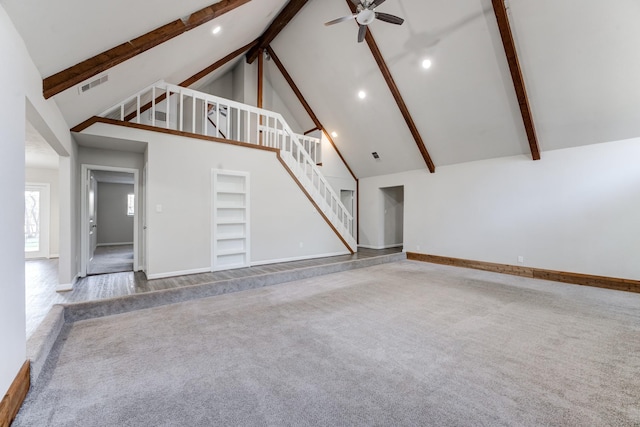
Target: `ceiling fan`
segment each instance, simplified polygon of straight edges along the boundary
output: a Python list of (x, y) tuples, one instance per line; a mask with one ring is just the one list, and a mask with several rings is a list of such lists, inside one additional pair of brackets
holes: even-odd
[(359, 43), (363, 41), (366, 34), (367, 26), (376, 19), (393, 24), (400, 25), (404, 22), (404, 19), (393, 15), (375, 11), (376, 8), (387, 0), (349, 0), (355, 5), (357, 9), (355, 13), (327, 22), (323, 25), (327, 26), (350, 20), (355, 19), (359, 25), (358, 40)]

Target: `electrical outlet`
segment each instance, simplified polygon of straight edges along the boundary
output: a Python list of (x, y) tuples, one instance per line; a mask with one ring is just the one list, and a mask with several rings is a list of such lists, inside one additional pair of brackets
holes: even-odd
[(299, 242), (299, 248), (303, 248), (303, 242)]
[(524, 256), (520, 256), (522, 255), (518, 256), (518, 263), (524, 263)]
[(416, 245), (416, 250), (420, 250), (420, 245)]

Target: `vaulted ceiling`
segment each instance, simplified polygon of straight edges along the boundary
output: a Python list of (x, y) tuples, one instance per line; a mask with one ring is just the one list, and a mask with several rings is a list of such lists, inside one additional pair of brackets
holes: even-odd
[[(491, 0), (387, 0), (378, 10), (406, 18), (405, 25), (397, 26), (377, 21), (368, 26), (419, 134), (436, 166), (514, 155), (532, 156), (501, 35)], [(543, 161), (545, 151), (640, 136), (640, 25), (640, 3), (636, 0), (508, 0), (506, 5)], [(325, 28), (323, 22), (351, 13), (347, 0), (309, 0), (270, 45), (326, 129), (340, 134), (334, 141), (357, 176), (362, 177), (426, 168), (425, 161), (367, 43), (356, 43), (357, 27), (352, 21)], [(211, 0), (166, 1), (118, 0), (96, 3), (77, 0), (0, 0), (18, 29), (44, 78), (175, 20), (186, 22), (191, 14), (213, 4)], [(76, 85), (53, 97), (71, 128), (161, 78), (177, 84), (262, 35), (287, 2), (284, 0), (252, 0), (109, 69), (109, 82), (81, 96)], [(266, 64), (268, 79), (301, 124), (312, 122), (272, 62)], [(217, 36), (210, 34), (215, 25), (224, 28)], [(420, 66), (426, 58), (433, 64), (428, 70)], [(356, 96), (361, 89), (368, 93), (363, 101)], [(377, 161), (370, 155), (374, 150), (381, 155)], [(217, 72), (217, 76), (227, 71), (231, 64)]]

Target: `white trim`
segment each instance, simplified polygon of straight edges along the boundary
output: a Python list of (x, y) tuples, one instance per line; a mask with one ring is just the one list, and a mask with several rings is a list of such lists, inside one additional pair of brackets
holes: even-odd
[(253, 262), (252, 261), (251, 266), (256, 266), (287, 262), (320, 258), (336, 256), (344, 255), (348, 255), (351, 253), (348, 251), (341, 251), (343, 252), (330, 253), (324, 254), (310, 255), (295, 257), (286, 258), (270, 260)]
[(25, 259), (50, 259), (50, 237), (51, 231), (50, 226), (51, 210), (50, 183), (29, 182), (25, 182), (25, 191), (28, 189), (33, 189), (39, 191), (41, 196), (40, 205), (40, 229), (39, 244), (40, 250), (35, 252), (24, 252), (25, 256)]
[(114, 243), (99, 243), (95, 246), (101, 247), (99, 246), (112, 246), (127, 245), (131, 245), (135, 242), (116, 242)]
[(380, 246), (367, 245), (359, 244), (358, 247), (369, 249), (377, 250), (395, 248), (399, 247), (403, 247), (405, 245), (402, 243), (398, 243), (400, 244), (396, 244)]
[(77, 273), (73, 278), (69, 284), (58, 284), (56, 288), (56, 292), (65, 292), (72, 291), (75, 285), (79, 279), (81, 274)]
[(58, 258), (61, 256), (58, 254), (50, 254), (49, 257), (49, 259), (53, 259)]
[(120, 172), (130, 173), (134, 175), (134, 195), (136, 203), (134, 215), (134, 232), (133, 250), (134, 254), (133, 259), (133, 271), (139, 271), (139, 254), (138, 229), (140, 206), (139, 189), (139, 175), (140, 171), (138, 169), (88, 164), (81, 164), (81, 207), (80, 230), (81, 241), (80, 262), (80, 277), (85, 277), (87, 274), (87, 268), (90, 260), (88, 260), (89, 248), (88, 220), (87, 203), (88, 205), (86, 190), (88, 183), (88, 171), (93, 170)]
[(152, 274), (147, 275), (148, 280), (164, 278), (179, 276), (194, 274), (205, 273), (211, 273), (211, 267), (202, 268), (189, 270), (169, 272)]

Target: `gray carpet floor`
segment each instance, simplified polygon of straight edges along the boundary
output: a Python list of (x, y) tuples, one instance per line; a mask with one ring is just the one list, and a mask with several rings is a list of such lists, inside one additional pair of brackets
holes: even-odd
[(219, 425), (302, 426), (320, 425), (457, 426), (465, 425), (640, 426), (640, 295), (407, 261), (403, 261), (264, 288), (77, 322), (65, 329), (37, 383), (33, 386), (14, 426), (210, 426)]
[(106, 274), (122, 272), (133, 271), (133, 245), (116, 245), (112, 246), (101, 246), (97, 247), (94, 253), (94, 256), (87, 266), (87, 274), (91, 275)]

